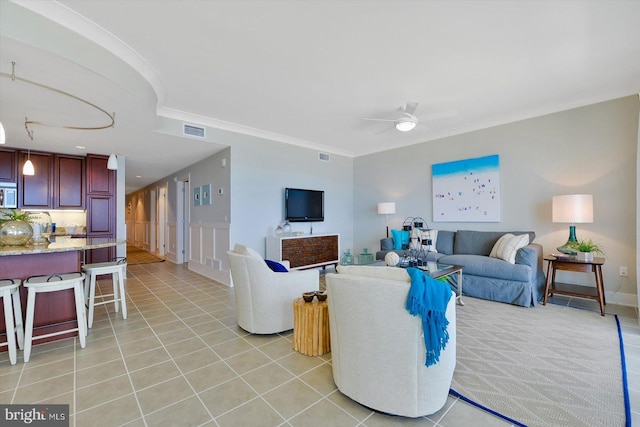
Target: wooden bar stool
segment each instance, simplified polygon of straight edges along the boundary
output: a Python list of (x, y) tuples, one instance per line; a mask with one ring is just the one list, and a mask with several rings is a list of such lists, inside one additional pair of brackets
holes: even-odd
[(20, 349), (24, 349), (24, 337), (21, 305), (19, 291), (19, 287), (22, 282), (18, 279), (10, 279), (6, 280), (0, 280), (0, 296), (3, 300), (4, 313), (7, 337), (7, 341), (0, 344), (0, 346), (8, 345), (9, 358), (11, 365), (15, 365), (17, 360), (16, 335), (17, 333), (17, 341)]
[[(85, 348), (87, 331), (85, 310), (83, 301), (84, 297), (82, 284), (85, 277), (85, 273), (68, 273), (29, 277), (23, 284), (28, 290), (24, 353), (24, 362), (28, 362), (30, 357), (31, 349), (33, 340), (42, 339), (75, 331), (78, 331), (81, 348)], [(77, 327), (74, 328), (33, 337), (33, 328), (36, 296), (38, 293), (62, 291), (60, 290), (73, 289), (75, 300)]]
[[(123, 319), (127, 319), (126, 297), (124, 285), (124, 279), (126, 270), (127, 262), (126, 258), (118, 258), (114, 261), (101, 263), (85, 264), (82, 268), (86, 275), (84, 286), (84, 290), (85, 300), (88, 300), (88, 307), (89, 311), (88, 320), (88, 328), (92, 328), (94, 313), (94, 306), (101, 305), (110, 303), (114, 303), (116, 314), (119, 310), (119, 304), (121, 301)], [(95, 295), (96, 275), (112, 274), (112, 284), (113, 292), (110, 294)], [(101, 301), (95, 302), (96, 297), (101, 299)], [(113, 298), (106, 300), (109, 297)]]

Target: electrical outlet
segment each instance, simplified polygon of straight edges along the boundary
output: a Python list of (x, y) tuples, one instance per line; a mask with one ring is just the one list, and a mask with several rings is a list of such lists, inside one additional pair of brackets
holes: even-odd
[(628, 268), (625, 266), (620, 266), (619, 269), (619, 275), (622, 277), (628, 277)]

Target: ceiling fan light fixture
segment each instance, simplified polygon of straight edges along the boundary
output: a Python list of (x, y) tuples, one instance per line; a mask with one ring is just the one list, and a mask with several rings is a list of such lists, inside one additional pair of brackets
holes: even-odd
[(413, 130), (416, 126), (416, 121), (411, 118), (402, 118), (395, 122), (395, 126), (398, 131), (407, 132)]

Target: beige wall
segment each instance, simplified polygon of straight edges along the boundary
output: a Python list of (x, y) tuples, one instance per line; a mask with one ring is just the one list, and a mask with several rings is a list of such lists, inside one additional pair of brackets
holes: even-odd
[[(551, 223), (551, 201), (554, 194), (590, 193), (594, 195), (594, 224), (577, 224), (578, 238), (590, 238), (606, 247), (607, 261), (603, 269), (607, 302), (637, 305), (636, 234), (636, 174), (639, 104), (637, 95), (531, 119), (358, 158), (354, 161), (354, 200), (355, 252), (365, 247), (378, 251), (380, 238), (385, 236), (385, 216), (376, 214), (376, 203), (386, 201), (396, 201), (397, 213), (389, 218), (390, 227), (399, 227), (407, 216), (422, 216), (431, 228), (451, 230), (465, 229), (480, 230), (534, 230), (537, 235), (536, 242), (542, 244), (548, 254), (568, 238), (568, 224)], [(433, 221), (431, 195), (431, 164), (484, 156), (494, 154), (500, 155), (501, 221), (497, 223), (450, 223)], [(594, 283), (591, 277), (567, 273), (558, 279), (567, 282)], [(619, 277), (619, 266), (628, 266), (629, 277)]]

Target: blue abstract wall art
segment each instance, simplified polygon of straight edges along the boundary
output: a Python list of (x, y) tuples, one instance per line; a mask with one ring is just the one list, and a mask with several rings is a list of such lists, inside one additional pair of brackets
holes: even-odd
[(500, 222), (500, 194), (499, 169), (499, 154), (484, 157), (467, 159), (432, 165), (433, 215), (433, 222)]

